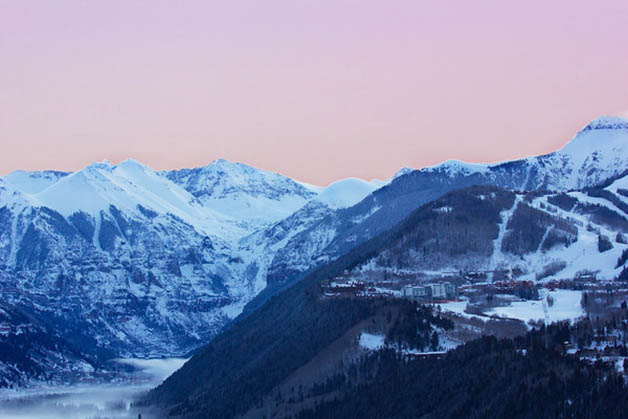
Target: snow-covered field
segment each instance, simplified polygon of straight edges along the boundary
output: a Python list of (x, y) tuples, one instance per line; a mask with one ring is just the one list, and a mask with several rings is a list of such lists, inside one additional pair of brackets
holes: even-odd
[(478, 317), (471, 314), (466, 313), (465, 310), (467, 306), (469, 300), (464, 299), (460, 301), (452, 301), (450, 302), (437, 304), (443, 312), (450, 312), (467, 318)]
[[(508, 318), (518, 319), (526, 323), (531, 320), (535, 321), (542, 320), (549, 324), (554, 322), (566, 320), (574, 321), (584, 316), (585, 313), (580, 303), (582, 296), (582, 291), (564, 290), (557, 290), (553, 291), (541, 290), (541, 300), (532, 300), (512, 302), (509, 306), (497, 307), (487, 312), (486, 315), (495, 315)], [(548, 296), (553, 300), (553, 304), (548, 304)]]
[(385, 337), (383, 335), (379, 335), (367, 333), (361, 333), (359, 340), (359, 345), (365, 349), (374, 350), (378, 350), (384, 346)]
[[(567, 320), (574, 321), (586, 315), (581, 305), (582, 291), (560, 290), (551, 291), (544, 289), (540, 290), (541, 300), (514, 301), (506, 306), (496, 307), (483, 313), (488, 316), (494, 315), (504, 318), (517, 319), (526, 323), (530, 321), (545, 321), (547, 324), (560, 321)], [(441, 310), (445, 312), (450, 312), (466, 318), (482, 318), (481, 316), (465, 313), (468, 301), (466, 300), (438, 304)], [(551, 306), (548, 302), (548, 295), (553, 302)]]
[(137, 368), (137, 373), (132, 377), (131, 382), (121, 382), (106, 384), (86, 384), (28, 389), (12, 390), (6, 389), (0, 390), (0, 418), (31, 419), (73, 419), (96, 418), (136, 418), (138, 413), (130, 409), (131, 402), (140, 394), (156, 386), (185, 363), (186, 359), (177, 358), (157, 359), (132, 359), (117, 359), (117, 361)]

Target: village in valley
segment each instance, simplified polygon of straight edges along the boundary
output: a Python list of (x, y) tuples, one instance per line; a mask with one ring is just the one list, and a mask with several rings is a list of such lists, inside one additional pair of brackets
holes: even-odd
[[(541, 328), (557, 322), (565, 322), (584, 331), (580, 339), (573, 338), (564, 342), (564, 353), (593, 361), (599, 360), (615, 364), (619, 371), (624, 371), (624, 362), (628, 363), (628, 282), (615, 280), (600, 280), (590, 273), (584, 273), (574, 278), (545, 278), (540, 281), (516, 280), (517, 273), (510, 270), (449, 272), (436, 275), (403, 273), (380, 275), (366, 275), (347, 271), (322, 284), (324, 298), (347, 298), (370, 299), (384, 298), (409, 300), (430, 307), (440, 315), (453, 321), (455, 326), (452, 331), (442, 332), (440, 351), (426, 353), (430, 355), (437, 355), (484, 334), (490, 334), (500, 337), (510, 337), (522, 334), (533, 328)], [(422, 354), (405, 351), (406, 355), (417, 356)], [(366, 335), (372, 340), (374, 335)]]

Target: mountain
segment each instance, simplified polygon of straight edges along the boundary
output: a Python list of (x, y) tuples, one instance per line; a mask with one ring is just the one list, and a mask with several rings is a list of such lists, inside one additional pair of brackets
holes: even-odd
[[(402, 220), (414, 209), (441, 196), (450, 191), (474, 185), (492, 185), (512, 190), (567, 191), (595, 186), (628, 170), (628, 120), (617, 117), (601, 117), (588, 124), (561, 150), (546, 155), (494, 164), (473, 164), (450, 160), (436, 166), (412, 171), (403, 168), (390, 183), (380, 188), (352, 207), (336, 209), (327, 208), (319, 210), (318, 214), (289, 237), (285, 245), (278, 249), (268, 269), (267, 282), (271, 284), (278, 282), (289, 283), (301, 277), (312, 268), (333, 260), (363, 242), (390, 228)], [(281, 235), (293, 221), (286, 219), (267, 229), (263, 235), (275, 240), (274, 236), (277, 232)]]
[(82, 349), (93, 353), (106, 349), (112, 353), (175, 353), (193, 348), (217, 330), (228, 316), (220, 311), (248, 289), (230, 280), (228, 264), (231, 252), (229, 244), (212, 232), (230, 234), (235, 229), (219, 215), (203, 209), (190, 194), (136, 162), (126, 162), (117, 167), (107, 164), (96, 164), (63, 178), (35, 195), (5, 188), (0, 198), (4, 205), (1, 210), (0, 245), (3, 262), (1, 277), (4, 299), (29, 311), (50, 325), (68, 331), (67, 339)]
[(260, 170), (241, 163), (233, 163), (223, 159), (219, 159), (205, 167), (167, 171), (160, 174), (180, 186), (194, 196), (207, 208), (211, 208), (227, 218), (233, 218), (238, 225), (248, 232), (252, 232), (288, 216), (319, 194), (311, 189), (293, 180), (276, 173)]
[[(334, 418), (333, 409), (346, 393), (350, 403), (358, 403), (361, 388), (386, 388), (390, 403), (380, 403), (374, 398), (369, 408), (384, 411), (380, 416), (405, 417), (403, 406), (446, 411), (451, 405), (441, 401), (428, 408), (414, 402), (415, 394), (407, 394), (395, 404), (395, 394), (402, 394), (398, 382), (427, 389), (440, 367), (454, 383), (478, 383), (474, 393), (489, 398), (491, 394), (480, 382), (469, 379), (469, 374), (490, 378), (483, 366), (495, 365), (494, 375), (507, 366), (515, 367), (522, 380), (535, 380), (529, 363), (542, 363), (533, 370), (545, 374), (550, 364), (581, 371), (587, 363), (563, 357), (564, 349), (541, 345), (544, 331), (521, 338), (518, 343), (483, 340), (468, 343), (447, 356), (449, 364), (410, 361), (399, 354), (379, 353), (371, 357), (360, 349), (362, 336), (378, 331), (391, 348), (408, 355), (409, 338), (420, 337), (421, 352), (425, 352), (427, 341), (434, 349), (446, 336), (450, 325), (427, 307), (405, 306), (404, 299), (354, 295), (343, 297), (327, 292), (337, 280), (349, 285), (365, 281), (377, 289), (384, 283), (400, 286), (409, 277), (414, 281), (446, 276), (463, 278), (467, 273), (509, 271), (515, 279), (537, 281), (593, 275), (599, 279), (613, 279), (627, 262), (628, 245), (624, 236), (628, 231), (628, 177), (620, 177), (603, 187), (571, 192), (516, 192), (488, 185), (455, 190), (418, 208), (396, 226), (359, 245), (330, 263), (324, 264), (253, 311), (236, 319), (230, 328), (216, 337), (179, 370), (147, 395), (141, 406), (156, 406), (161, 416), (194, 418), (215, 417), (296, 417), (317, 417), (307, 412), (318, 407), (318, 412)], [(561, 346), (570, 334), (558, 325), (551, 338)], [(459, 400), (458, 391), (443, 378), (442, 391), (452, 394), (451, 400)], [(486, 328), (491, 319), (463, 325), (465, 329)], [(589, 391), (605, 380), (600, 374), (594, 381), (587, 384)], [(521, 356), (522, 351), (539, 351), (527, 362)], [(566, 397), (556, 401), (552, 408), (559, 410)], [(386, 366), (397, 373), (394, 377), (378, 366)], [(507, 395), (523, 390), (508, 386)], [(412, 375), (404, 375), (404, 364), (411, 368)], [(452, 411), (451, 417), (466, 416), (460, 411)], [(421, 366), (432, 372), (421, 374)], [(504, 331), (504, 323), (494, 329)]]
[(306, 186), (280, 175), (221, 159), (203, 168), (156, 172), (133, 159), (115, 165), (105, 162), (92, 164), (74, 173), (50, 172), (14, 172), (0, 179), (0, 274), (1, 300), (19, 307), (50, 328), (63, 331), (62, 336), (82, 351), (105, 358), (124, 355), (159, 356), (184, 354), (206, 342), (242, 310), (243, 306), (266, 285), (265, 279), (255, 266), (255, 255), (241, 249), (240, 240), (300, 209), (310, 202), (350, 205), (377, 187), (354, 178), (325, 189)]
[[(311, 229), (337, 211), (352, 206), (386, 183), (376, 180), (369, 182), (360, 179), (350, 178), (335, 182), (324, 189), (313, 189), (320, 193), (301, 208), (282, 220), (256, 232), (240, 240), (240, 254), (245, 262), (255, 274), (261, 291), (248, 308), (249, 310), (260, 305), (268, 297), (278, 292), (292, 281), (279, 281), (268, 271), (278, 259), (284, 248), (288, 247), (297, 240), (302, 233)], [(307, 247), (306, 256), (322, 252), (329, 240), (330, 235), (324, 231), (315, 238), (309, 237), (309, 241), (300, 243), (302, 247)], [(281, 275), (297, 275), (310, 269), (310, 262), (307, 258), (297, 271), (293, 268), (301, 259), (300, 248), (290, 255), (292, 266), (281, 271)]]
[(517, 193), (489, 186), (478, 186), (452, 192), (423, 206), (395, 228), (396, 235), (393, 239), (388, 235), (381, 239), (378, 251), (359, 265), (345, 273), (346, 278), (368, 278), (373, 281), (392, 281), (396, 278), (433, 278), (446, 277), (452, 273), (487, 272), (495, 279), (505, 271), (518, 280), (535, 282), (547, 278), (575, 278), (585, 275), (592, 275), (599, 280), (613, 281), (620, 273), (624, 264), (616, 263), (628, 248), (626, 241), (628, 230), (628, 198), (621, 194), (628, 185), (628, 175), (615, 180), (606, 187), (563, 193)]

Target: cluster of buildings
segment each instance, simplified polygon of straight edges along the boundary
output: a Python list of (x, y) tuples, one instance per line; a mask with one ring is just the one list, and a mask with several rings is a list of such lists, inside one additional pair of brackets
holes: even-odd
[(390, 297), (394, 296), (393, 292), (384, 288), (375, 288), (372, 284), (368, 285), (363, 282), (353, 280), (345, 283), (333, 282), (330, 284), (323, 284), (324, 295), (327, 297), (352, 297), (367, 298)]
[(440, 282), (436, 283), (426, 284), (421, 286), (417, 285), (410, 285), (402, 288), (402, 296), (407, 298), (418, 299), (450, 299), (454, 298), (456, 293), (455, 288), (450, 282)]

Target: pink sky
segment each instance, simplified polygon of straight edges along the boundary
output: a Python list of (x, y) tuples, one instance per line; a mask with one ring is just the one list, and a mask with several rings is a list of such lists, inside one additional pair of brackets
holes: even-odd
[(270, 1), (164, 1), (0, 0), (0, 176), (16, 169), (77, 170), (93, 161), (135, 158), (156, 169), (201, 166), (221, 157), (272, 170), (312, 183), (325, 184), (342, 177), (387, 178), (402, 166), (421, 167), (452, 158), (475, 162), (489, 162), (545, 153), (561, 147), (588, 121), (602, 114), (628, 114), (628, 1), (474, 1)]

